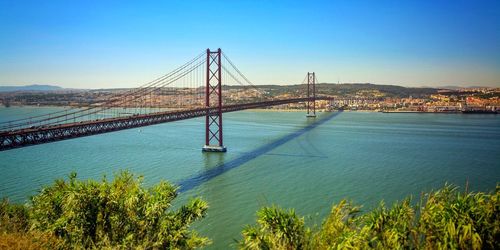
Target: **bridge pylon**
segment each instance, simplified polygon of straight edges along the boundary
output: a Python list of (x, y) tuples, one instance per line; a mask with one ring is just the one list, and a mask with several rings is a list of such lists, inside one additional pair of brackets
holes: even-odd
[(226, 152), (227, 150), (223, 143), (222, 107), (222, 72), (221, 57), (222, 55), (220, 47), (218, 50), (214, 51), (207, 49), (206, 62), (206, 91), (205, 99), (206, 115), (205, 144), (202, 149), (203, 152)]
[(307, 97), (308, 99), (306, 103), (307, 109), (307, 117), (316, 117), (316, 100), (315, 83), (316, 79), (315, 74), (315, 72), (310, 73), (309, 71), (307, 74)]

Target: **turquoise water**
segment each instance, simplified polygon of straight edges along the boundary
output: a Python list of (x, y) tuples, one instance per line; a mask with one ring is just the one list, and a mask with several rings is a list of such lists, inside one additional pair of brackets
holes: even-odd
[[(346, 197), (367, 208), (376, 205), (382, 199), (390, 203), (409, 195), (418, 196), (420, 192), (440, 187), (446, 182), (464, 186), (467, 179), (472, 190), (492, 191), (500, 178), (500, 115), (429, 114), (401, 113), (395, 114), (352, 112), (334, 113), (321, 113), (314, 120), (299, 112), (268, 112), (242, 111), (224, 115), (226, 154), (202, 154), (201, 149), (204, 138), (204, 118), (170, 123), (0, 152), (0, 196), (9, 196), (13, 201), (23, 202), (41, 186), (52, 182), (54, 178), (62, 177), (75, 170), (80, 178), (100, 178), (122, 169), (127, 169), (144, 175), (148, 186), (163, 179), (182, 184), (179, 202), (183, 202), (190, 197), (199, 196), (208, 201), (210, 206), (207, 217), (195, 225), (196, 229), (213, 240), (212, 248), (226, 248), (232, 244), (245, 224), (254, 223), (256, 210), (265, 205), (275, 204), (285, 207), (293, 207), (311, 223), (319, 223), (334, 202)], [(7, 120), (20, 111), (27, 113), (52, 111), (56, 108), (2, 108), (0, 112), (0, 120)]]

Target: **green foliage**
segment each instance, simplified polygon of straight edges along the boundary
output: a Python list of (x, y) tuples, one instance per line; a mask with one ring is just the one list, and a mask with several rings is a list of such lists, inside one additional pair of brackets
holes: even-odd
[[(2, 202), (2, 214), (10, 214), (10, 221), (20, 226), (25, 231), (51, 235), (64, 243), (65, 248), (130, 248), (191, 249), (209, 244), (209, 239), (199, 236), (187, 227), (195, 221), (204, 217), (208, 207), (205, 201), (195, 198), (176, 210), (170, 209), (172, 202), (177, 195), (176, 188), (167, 182), (162, 182), (150, 188), (143, 188), (142, 176), (137, 178), (127, 172), (121, 172), (110, 182), (105, 177), (99, 182), (91, 180), (81, 181), (76, 179), (76, 174), (71, 174), (68, 180), (57, 180), (51, 185), (44, 188), (36, 195), (31, 198), (31, 207), (17, 206), (21, 212), (12, 213), (10, 208), (4, 211)], [(15, 223), (13, 214), (22, 214), (17, 217), (23, 218), (22, 223)], [(26, 218), (29, 211), (29, 221)]]
[(383, 249), (392, 248), (390, 249), (399, 248), (402, 246), (412, 246), (414, 242), (411, 241), (413, 236), (412, 231), (415, 225), (415, 211), (411, 206), (410, 199), (406, 199), (399, 203), (395, 203), (390, 209), (386, 208), (383, 202), (375, 209), (363, 217), (364, 226), (368, 229), (367, 232), (370, 240), (369, 245), (374, 248)]
[(360, 212), (360, 206), (354, 206), (350, 203), (342, 199), (338, 205), (333, 205), (329, 215), (325, 220), (320, 230), (314, 233), (312, 239), (310, 239), (310, 249), (327, 249), (331, 246), (337, 246), (337, 248), (350, 249), (362, 246), (366, 246), (367, 242), (363, 236), (357, 233), (357, 223), (360, 218), (355, 216)]
[[(481, 193), (459, 192), (457, 188), (446, 184), (442, 189), (423, 195), (418, 206), (413, 206), (409, 198), (395, 204), (388, 209), (383, 202), (371, 211), (359, 216), (360, 208), (344, 200), (333, 206), (328, 216), (324, 221), (320, 229), (314, 231), (304, 227), (303, 220), (296, 215), (276, 207), (264, 208), (258, 212), (257, 217), (258, 226), (249, 226), (242, 233), (244, 238), (240, 243), (240, 248), (251, 249), (500, 249), (500, 186), (497, 186), (496, 191), (490, 194)], [(301, 230), (296, 230), (295, 223), (283, 223), (285, 216), (293, 218), (294, 222), (301, 223)], [(301, 244), (290, 243), (296, 239), (301, 239)], [(278, 244), (272, 239), (279, 239)], [(279, 226), (274, 226), (277, 221)]]
[(265, 207), (257, 212), (258, 219), (257, 221), (260, 227), (252, 226), (246, 227), (243, 232), (244, 240), (241, 244), (241, 247), (247, 249), (300, 249), (304, 247), (306, 237), (308, 233), (305, 229), (304, 223), (304, 219), (297, 216), (293, 210), (285, 211), (275, 207)]
[(17, 204), (13, 204), (9, 203), (8, 199), (4, 198), (0, 204), (0, 233), (7, 232), (26, 232), (29, 227), (29, 210), (25, 206)]
[(456, 191), (456, 187), (448, 186), (436, 192), (426, 195), (426, 203), (422, 209), (422, 213), (420, 217), (419, 230), (425, 237), (425, 245), (435, 246), (439, 248), (451, 248), (474, 249), (486, 248), (497, 249), (500, 247), (500, 204), (499, 200), (500, 196), (500, 186), (497, 186), (496, 192), (491, 195), (485, 195), (481, 193), (470, 193), (462, 194)]
[(8, 199), (3, 199), (0, 205), (0, 249), (63, 249), (63, 242), (49, 233), (42, 233), (34, 231), (29, 231), (30, 224), (29, 217), (29, 208), (23, 205), (9, 203)]

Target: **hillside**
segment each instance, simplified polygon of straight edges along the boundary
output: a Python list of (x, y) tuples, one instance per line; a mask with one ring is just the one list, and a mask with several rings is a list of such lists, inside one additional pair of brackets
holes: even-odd
[[(436, 93), (438, 89), (432, 88), (414, 88), (391, 85), (382, 85), (366, 83), (346, 83), (342, 84), (322, 83), (320, 84), (316, 84), (316, 90), (317, 94), (333, 95), (338, 96), (359, 96), (376, 98), (389, 97), (421, 97)], [(302, 93), (306, 91), (306, 86), (302, 84), (300, 85), (259, 85), (256, 87), (268, 91), (272, 96), (290, 93)]]
[(64, 89), (58, 86), (50, 85), (41, 85), (33, 84), (35, 85), (17, 86), (0, 86), (0, 92), (10, 92), (23, 91), (27, 92), (38, 91), (51, 91), (60, 90)]

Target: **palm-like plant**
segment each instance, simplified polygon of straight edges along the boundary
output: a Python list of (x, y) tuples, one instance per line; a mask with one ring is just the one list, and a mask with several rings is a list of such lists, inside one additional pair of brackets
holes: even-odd
[[(401, 202), (396, 202), (390, 209), (382, 202), (377, 208), (360, 216), (356, 216), (361, 209), (344, 200), (333, 206), (328, 216), (319, 230), (313, 232), (304, 225), (303, 219), (299, 219), (293, 210), (287, 211), (274, 207), (261, 209), (258, 214), (258, 226), (249, 226), (243, 232), (243, 241), (240, 242), (240, 247), (248, 249), (500, 249), (500, 186), (497, 186), (495, 193), (490, 194), (482, 193), (459, 192), (456, 186), (445, 185), (442, 189), (423, 195), (420, 205), (412, 207), (410, 198), (405, 199)], [(290, 219), (295, 223), (286, 223)], [(301, 239), (300, 244), (294, 239)]]
[(260, 226), (247, 226), (243, 231), (243, 240), (240, 244), (240, 247), (246, 249), (304, 249), (308, 235), (304, 225), (304, 219), (297, 216), (294, 210), (283, 210), (276, 207), (265, 207), (257, 212), (257, 221)]
[(488, 195), (481, 193), (457, 192), (457, 188), (453, 186), (445, 186), (444, 188), (435, 192), (426, 195), (426, 202), (422, 209), (419, 224), (419, 230), (425, 237), (425, 245), (441, 248), (479, 249), (483, 248), (498, 249), (500, 236), (500, 186), (497, 186), (497, 190), (494, 194)]

